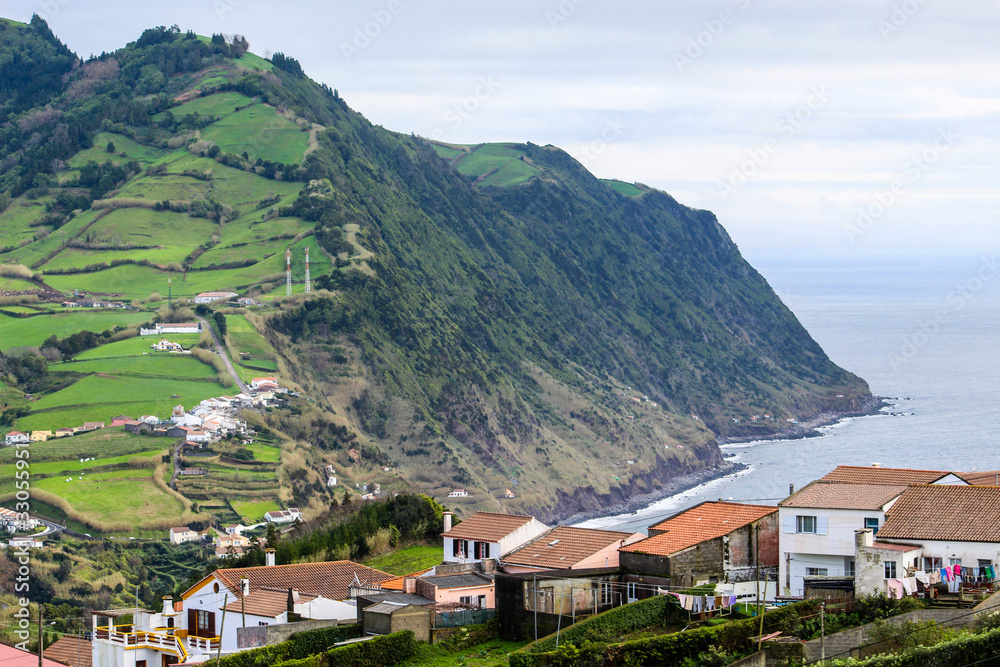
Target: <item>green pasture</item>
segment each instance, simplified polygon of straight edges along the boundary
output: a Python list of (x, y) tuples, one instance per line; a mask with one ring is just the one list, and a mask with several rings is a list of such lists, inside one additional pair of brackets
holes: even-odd
[(81, 331), (101, 332), (112, 329), (118, 325), (124, 326), (146, 322), (149, 318), (149, 313), (118, 310), (68, 310), (58, 313), (39, 315), (27, 318), (16, 318), (0, 314), (0, 345), (4, 351), (15, 347), (39, 345), (52, 335), (62, 338)]
[(253, 100), (241, 93), (235, 92), (223, 92), (196, 98), (179, 106), (174, 107), (169, 110), (173, 115), (175, 119), (179, 119), (186, 115), (196, 113), (202, 116), (225, 116), (234, 112), (235, 107), (248, 105)]
[[(66, 162), (72, 169), (78, 169), (90, 161), (101, 163), (109, 160), (115, 164), (124, 164), (134, 159), (144, 166), (153, 162), (167, 152), (166, 150), (140, 144), (121, 134), (105, 132), (99, 132), (94, 138), (92, 147), (78, 152)], [(114, 143), (115, 153), (108, 153), (106, 149), (109, 142)], [(118, 154), (125, 152), (124, 158)]]
[(244, 447), (252, 451), (256, 461), (271, 463), (276, 463), (280, 462), (281, 448), (256, 443)]
[(213, 368), (188, 355), (158, 353), (145, 356), (98, 358), (82, 361), (71, 360), (49, 365), (50, 371), (70, 371), (80, 373), (101, 373), (119, 376), (159, 376), (171, 378), (214, 378), (218, 375)]
[(15, 246), (24, 240), (33, 238), (36, 229), (30, 227), (30, 223), (46, 214), (45, 204), (50, 198), (41, 198), (37, 200), (30, 200), (22, 195), (12, 200), (6, 209), (0, 213), (0, 247)]
[[(98, 468), (128, 463), (135, 460), (149, 460), (154, 461), (145, 467), (152, 468), (162, 455), (169, 452), (169, 448), (165, 447), (161, 449), (149, 450), (132, 454), (81, 462), (80, 457), (66, 461), (30, 462), (30, 471), (33, 479), (44, 476), (65, 476), (71, 474), (78, 475), (82, 472), (87, 472)], [(13, 478), (16, 468), (14, 464), (0, 465), (0, 480)], [(33, 450), (38, 443), (34, 443), (29, 447)], [(161, 439), (165, 444), (167, 439)]]
[(175, 353), (153, 351), (150, 346), (161, 340), (166, 340), (177, 343), (187, 349), (197, 344), (200, 338), (200, 334), (166, 334), (161, 336), (139, 336), (103, 345), (80, 353), (74, 357), (78, 362), (91, 359), (104, 359), (118, 357), (134, 357), (146, 354), (154, 358), (188, 358), (187, 355), (179, 355)]
[(291, 239), (286, 236), (295, 235), (313, 228), (313, 224), (294, 217), (280, 217), (265, 221), (251, 220), (247, 215), (225, 226), (220, 248), (229, 247), (239, 244), (243, 244), (260, 246), (263, 242), (279, 242), (282, 250)]
[(226, 319), (227, 325), (227, 345), (234, 357), (240, 358), (240, 353), (259, 358), (274, 359), (276, 355), (274, 348), (253, 326), (243, 315), (227, 315)]
[(284, 508), (275, 501), (253, 501), (231, 500), (230, 502), (234, 509), (247, 524), (262, 522), (265, 512), (282, 510)]
[(449, 146), (437, 143), (432, 143), (433, 150), (440, 156), (446, 159), (452, 160), (466, 153), (466, 151)]
[(260, 158), (288, 164), (297, 164), (303, 160), (308, 143), (308, 133), (301, 131), (297, 124), (279, 115), (274, 108), (261, 104), (255, 104), (236, 112), (228, 115), (201, 131), (202, 139), (214, 142), (225, 152), (239, 154), (247, 152), (251, 159)]
[(424, 545), (417, 545), (397, 550), (388, 554), (377, 556), (368, 560), (363, 564), (381, 571), (400, 576), (431, 568), (441, 563), (443, 559), (442, 548), (438, 546)]
[(630, 197), (636, 196), (642, 194), (643, 190), (633, 184), (623, 182), (618, 180), (610, 179), (599, 179), (605, 184), (620, 193)]
[[(215, 196), (219, 201), (238, 208), (243, 214), (252, 214), (259, 202), (273, 195), (289, 197), (298, 193), (304, 186), (302, 182), (270, 180), (256, 174), (213, 162), (213, 183)], [(295, 132), (302, 135), (303, 141), (307, 141), (308, 134)], [(292, 200), (287, 200), (284, 204), (290, 204)]]
[[(90, 293), (115, 296), (127, 299), (146, 299), (154, 292), (161, 292), (165, 303), (168, 295), (168, 277), (173, 277), (173, 296), (192, 296), (201, 290), (184, 288), (184, 274), (167, 272), (151, 267), (142, 265), (126, 264), (94, 272), (66, 275), (45, 275), (45, 281), (54, 288), (66, 292), (71, 292), (75, 289)], [(147, 313), (146, 320), (151, 319)]]
[[(26, 404), (27, 402), (22, 391), (10, 386), (0, 379), (0, 411), (12, 407), (19, 407)], [(0, 455), (6, 450), (0, 449)]]
[(72, 219), (46, 237), (30, 243), (22, 247), (14, 249), (0, 256), (0, 261), (14, 260), (27, 266), (32, 267), (46, 259), (49, 255), (57, 251), (66, 243), (74, 239), (89, 225), (94, 221), (96, 213), (92, 210), (87, 210)]
[(254, 69), (260, 69), (264, 71), (270, 71), (273, 67), (272, 63), (264, 58), (250, 52), (246, 52), (239, 58), (235, 60), (236, 63)]
[[(40, 289), (38, 285), (30, 281), (18, 278), (0, 277), (0, 291), (13, 291), (36, 290)], [(29, 309), (18, 306), (0, 306), (6, 310), (17, 312), (36, 312)], [(22, 310), (18, 309), (25, 308)]]
[[(87, 230), (87, 236), (92, 237), (93, 242), (114, 242), (161, 246), (174, 249), (178, 261), (183, 259), (191, 250), (200, 245), (219, 229), (219, 224), (206, 218), (196, 218), (179, 213), (141, 208), (130, 208), (114, 210)], [(150, 260), (157, 250), (143, 250), (139, 251), (127, 251), (129, 256), (139, 255)]]
[(122, 470), (89, 474), (80, 479), (73, 477), (71, 482), (62, 477), (55, 477), (32, 480), (34, 487), (57, 495), (65, 500), (80, 513), (98, 523), (125, 523), (135, 525), (143, 522), (183, 516), (184, 507), (180, 500), (162, 490), (153, 483), (151, 470)]
[[(103, 429), (29, 444), (31, 465), (40, 462), (54, 462), (77, 461), (81, 458), (93, 457), (100, 459), (135, 456), (161, 446), (166, 447), (172, 444), (174, 440), (127, 433), (122, 427), (111, 427)], [(15, 458), (15, 448), (1, 448), (0, 453), (0, 464), (11, 463)]]
[(482, 181), (480, 185), (506, 186), (515, 185), (527, 181), (532, 177), (541, 173), (538, 169), (520, 159), (524, 154), (509, 144), (484, 144), (474, 148), (472, 153), (459, 159), (455, 166), (461, 174), (478, 178), (488, 173), (491, 174)]
[(190, 407), (207, 398), (234, 393), (235, 386), (223, 387), (216, 381), (154, 377), (105, 376), (96, 374), (88, 376), (57, 392), (47, 395), (31, 404), (33, 412), (15, 422), (19, 430), (54, 429), (81, 425), (85, 421), (103, 421), (107, 423), (114, 415), (127, 414), (135, 417), (146, 413), (166, 418), (175, 405), (179, 404)]
[(138, 177), (125, 184), (119, 191), (117, 197), (146, 199), (151, 201), (207, 199), (211, 187), (209, 182), (182, 174), (165, 173)]

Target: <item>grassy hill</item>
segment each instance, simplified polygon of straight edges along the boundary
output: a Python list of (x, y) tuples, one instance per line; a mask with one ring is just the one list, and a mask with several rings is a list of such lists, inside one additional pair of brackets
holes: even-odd
[[(0, 362), (11, 369), (7, 392), (32, 408), (17, 426), (35, 428), (107, 414), (149, 412), (231, 390), (193, 360), (145, 355), (137, 344), (107, 339), (85, 353), (52, 354), (47, 338), (134, 325), (153, 318), (164, 297), (187, 299), (202, 291), (231, 290), (265, 303), (258, 312), (226, 309), (227, 345), (243, 378), (272, 371), (303, 391), (301, 401), (253, 417), (281, 449), (280, 461), (242, 468), (218, 458), (208, 479), (184, 481), (183, 495), (233, 515), (258, 515), (266, 501), (321, 506), (334, 498), (324, 482), (326, 464), (351, 481), (414, 488), (442, 497), (455, 486), (471, 490), (456, 508), (461, 513), (500, 507), (556, 518), (654, 490), (669, 478), (722, 464), (715, 437), (773, 432), (784, 419), (869, 409), (872, 399), (865, 382), (833, 364), (739, 252), (715, 217), (646, 186), (596, 178), (559, 148), (525, 143), (445, 145), (375, 127), (330, 88), (310, 81), (293, 57), (258, 58), (241, 41), (153, 27), (124, 48), (74, 67), (70, 52), (39, 18), (29, 25), (5, 23), (0, 56), (40, 53), (39, 73), (72, 73), (38, 80), (0, 79), (0, 106), (15, 119), (0, 130), (0, 253), (0, 271), (10, 307), (42, 310), (0, 314)], [(139, 311), (66, 312), (54, 305), (76, 292), (131, 301)], [(292, 250), (293, 298), (285, 297), (285, 251)], [(312, 294), (304, 296), (305, 249), (311, 260)], [(775, 419), (748, 426), (752, 415), (766, 413)], [(242, 491), (236, 508), (223, 496)]]

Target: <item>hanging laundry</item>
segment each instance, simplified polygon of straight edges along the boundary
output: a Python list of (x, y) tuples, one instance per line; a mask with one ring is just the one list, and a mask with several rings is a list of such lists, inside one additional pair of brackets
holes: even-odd
[(725, 602), (729, 599), (727, 597), (719, 596), (715, 596), (715, 607), (719, 609), (723, 608), (725, 606)]
[(908, 578), (901, 579), (903, 589), (906, 595), (911, 595), (914, 591), (915, 586), (911, 586), (910, 582)]
[(956, 564), (952, 566), (952, 574), (957, 577), (960, 577), (962, 574), (962, 567), (960, 564)]
[(681, 607), (686, 610), (691, 610), (690, 600), (690, 596), (684, 595), (679, 594), (678, 597)]
[(950, 582), (951, 578), (949, 568), (941, 568), (940, 572), (941, 580), (944, 582)]
[(932, 570), (928, 575), (928, 580), (930, 585), (934, 585), (939, 584), (942, 582), (941, 572), (937, 570)]
[(737, 596), (733, 595), (729, 597), (729, 606), (733, 606), (735, 605), (737, 600)]
[(889, 598), (900, 599), (904, 596), (904, 591), (902, 583), (899, 579), (890, 579), (887, 583)]
[(714, 611), (716, 607), (716, 600), (714, 596), (708, 596), (705, 598), (706, 602), (706, 608), (705, 606), (706, 611)]
[(922, 571), (916, 571), (914, 574), (915, 579), (920, 582), (926, 585), (930, 582), (929, 576), (926, 572)]

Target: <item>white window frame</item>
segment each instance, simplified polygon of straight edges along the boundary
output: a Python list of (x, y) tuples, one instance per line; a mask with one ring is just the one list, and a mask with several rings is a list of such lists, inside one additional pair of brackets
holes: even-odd
[(883, 561), (885, 579), (897, 579), (897, 563), (894, 561)]

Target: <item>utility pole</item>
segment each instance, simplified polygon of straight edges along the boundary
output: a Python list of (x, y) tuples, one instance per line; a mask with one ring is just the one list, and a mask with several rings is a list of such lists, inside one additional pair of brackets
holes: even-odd
[(245, 617), (245, 599), (249, 592), (249, 579), (243, 578), (241, 581), (241, 591), (242, 589), (241, 602), (242, 626), (246, 628)]
[(168, 307), (172, 312), (172, 277), (168, 277)]
[(758, 652), (761, 648), (763, 633), (763, 616), (761, 603), (760, 586), (760, 561), (759, 528), (761, 528), (758, 521), (754, 525), (755, 553), (756, 585), (757, 607), (757, 612), (759, 619), (759, 629)]
[(228, 602), (228, 593), (224, 596), (224, 601), (222, 611), (222, 615), (218, 637), (219, 641), (217, 652), (217, 667), (220, 663), (221, 659), (221, 651), (222, 637), (224, 630), (224, 626), (226, 610), (225, 608)]
[(42, 604), (38, 603), (38, 633), (39, 637), (38, 652), (38, 663), (39, 667), (43, 667), (43, 647), (44, 643), (43, 632), (43, 613)]
[(825, 608), (826, 604), (823, 600), (820, 607), (821, 635), (821, 656), (820, 660), (825, 662)]

